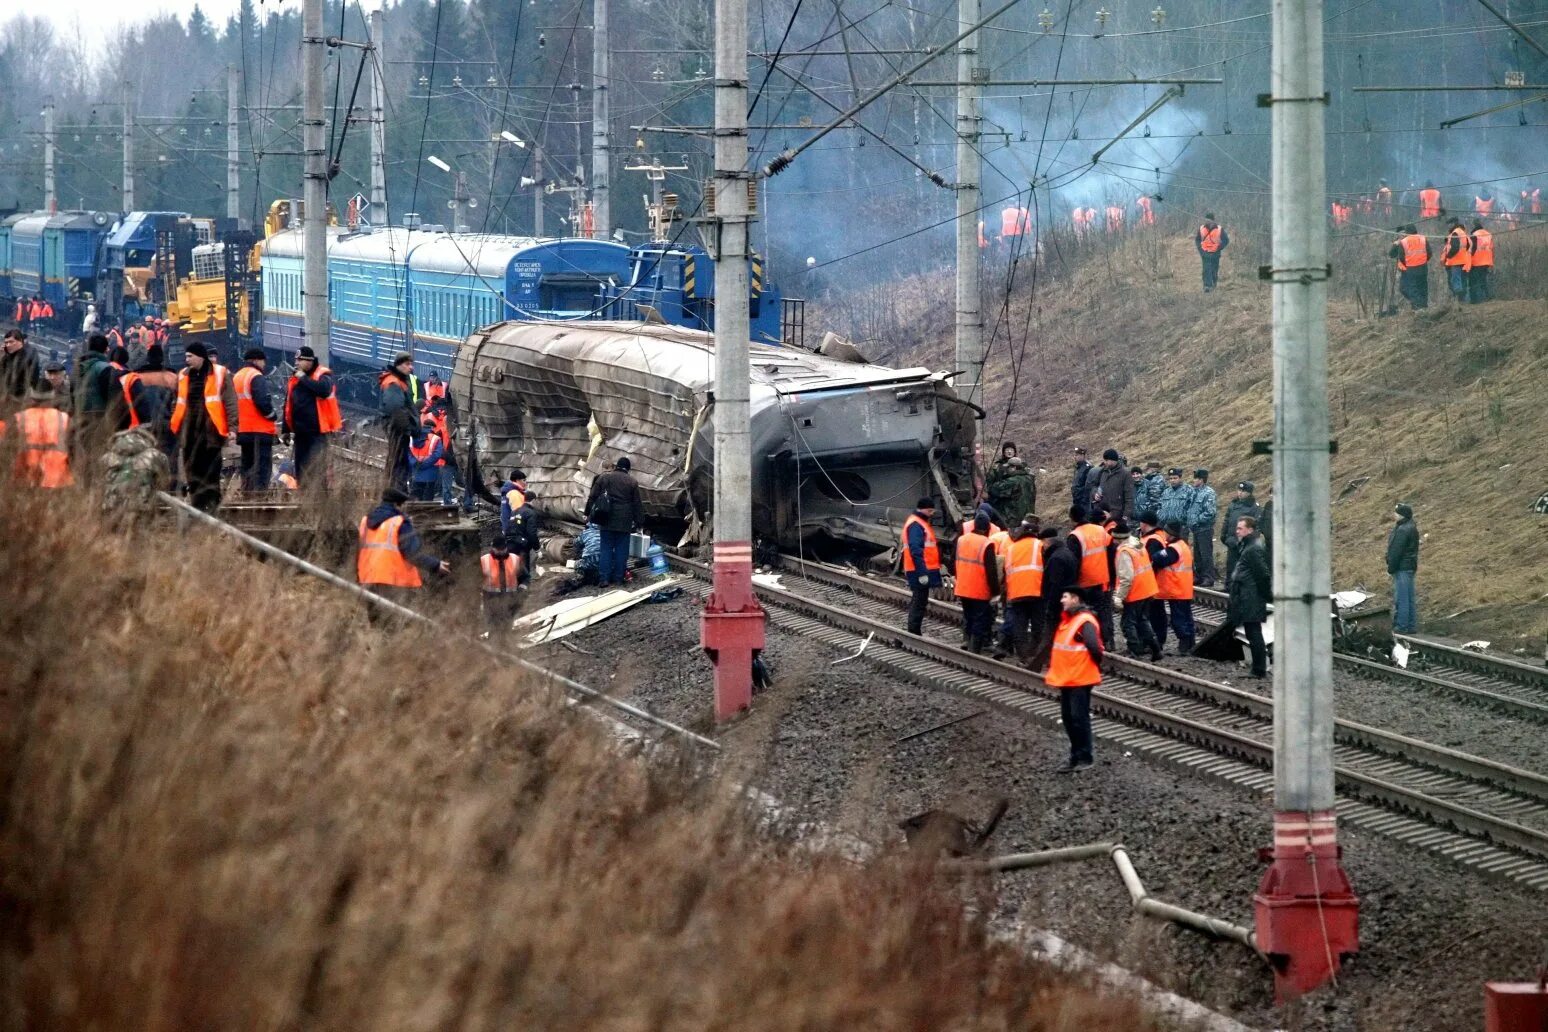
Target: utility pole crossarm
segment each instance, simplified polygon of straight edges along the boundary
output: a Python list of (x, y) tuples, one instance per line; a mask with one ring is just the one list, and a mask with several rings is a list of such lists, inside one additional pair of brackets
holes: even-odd
[(1171, 100), (1184, 94), (1184, 86), (1172, 86), (1147, 107), (1132, 121), (1102, 147), (1092, 154), (1091, 163), (1096, 164), (1105, 153), (1119, 142), (1125, 136), (1136, 128), (1155, 112)]
[(1538, 95), (1510, 101), (1462, 116), (1445, 120), (1439, 123), (1439, 128), (1446, 129), (1458, 124), (1491, 114), (1520, 107), (1542, 101), (1548, 100), (1548, 92), (1538, 94)]

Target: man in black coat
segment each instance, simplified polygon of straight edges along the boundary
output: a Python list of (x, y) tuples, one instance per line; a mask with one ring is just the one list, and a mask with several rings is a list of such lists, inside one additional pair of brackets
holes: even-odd
[(587, 520), (597, 525), (601, 533), (601, 550), (599, 584), (623, 584), (627, 570), (629, 534), (643, 524), (643, 508), (639, 486), (631, 474), (631, 461), (626, 457), (620, 457), (612, 470), (597, 476), (593, 481), (585, 509)]
[(1087, 459), (1087, 453), (1085, 447), (1076, 447), (1075, 452), (1075, 462), (1072, 476), (1071, 491), (1072, 505), (1077, 506), (1084, 510), (1090, 508), (1091, 496), (1094, 486), (1094, 468)]
[(1267, 651), (1262, 632), (1262, 624), (1267, 619), (1269, 600), (1271, 596), (1271, 573), (1266, 548), (1258, 531), (1256, 517), (1240, 516), (1235, 525), (1238, 547), (1237, 561), (1229, 580), (1228, 623), (1242, 628), (1248, 640), (1251, 654), (1251, 673), (1254, 678), (1264, 678), (1267, 673)]
[(7, 399), (23, 401), (27, 398), (28, 391), (39, 385), (42, 379), (37, 359), (26, 346), (27, 335), (20, 330), (14, 329), (6, 332), (0, 354), (0, 400)]
[(1045, 669), (1049, 659), (1053, 638), (1058, 623), (1057, 614), (1060, 610), (1062, 593), (1073, 586), (1078, 578), (1080, 558), (1069, 549), (1066, 538), (1060, 535), (1055, 527), (1047, 527), (1038, 532), (1044, 546), (1043, 559), (1044, 566), (1041, 597), (1044, 601), (1045, 618), (1040, 636), (1028, 665), (1033, 671)]
[(1387, 540), (1386, 566), (1393, 583), (1393, 617), (1392, 626), (1395, 633), (1415, 634), (1417, 626), (1417, 613), (1415, 584), (1420, 544), (1420, 537), (1413, 515), (1412, 507), (1405, 503), (1398, 503), (1394, 509), (1395, 522)]

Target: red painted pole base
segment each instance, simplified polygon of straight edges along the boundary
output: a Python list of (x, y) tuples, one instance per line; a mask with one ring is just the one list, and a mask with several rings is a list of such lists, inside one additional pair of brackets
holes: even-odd
[[(1487, 983), (1485, 987), (1485, 1032), (1539, 1032), (1548, 1027), (1548, 985), (1540, 981), (1521, 983)], [(1548, 980), (1548, 968), (1543, 975)]]
[(1358, 951), (1358, 900), (1341, 865), (1333, 811), (1281, 812), (1274, 814), (1274, 847), (1260, 851), (1260, 857), (1271, 861), (1254, 898), (1258, 946), (1274, 966), (1276, 999), (1282, 1003), (1316, 989), (1335, 976), (1344, 958)]
[(701, 618), (701, 643), (714, 665), (716, 721), (725, 721), (750, 708), (753, 682), (753, 656), (765, 646), (765, 615), (752, 589), (752, 550), (750, 542), (717, 542), (714, 547), (713, 587)]

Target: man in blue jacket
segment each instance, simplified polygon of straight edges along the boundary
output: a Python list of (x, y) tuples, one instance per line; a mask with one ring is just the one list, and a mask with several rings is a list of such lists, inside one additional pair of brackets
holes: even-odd
[(928, 606), (929, 591), (942, 584), (939, 549), (931, 522), (935, 513), (933, 498), (921, 497), (915, 511), (906, 519), (903, 530), (903, 568), (911, 593), (911, 601), (907, 617), (907, 632), (917, 635), (922, 634), (923, 619)]
[(415, 500), (426, 501), (433, 499), (439, 487), (445, 452), (439, 437), (435, 432), (419, 429), (413, 433), (408, 454), (411, 473), (412, 495)]
[(1181, 521), (1185, 530), (1185, 536), (1193, 545), (1195, 562), (1196, 582), (1199, 586), (1211, 587), (1217, 582), (1213, 555), (1214, 527), (1217, 516), (1217, 497), (1215, 489), (1208, 483), (1210, 472), (1206, 467), (1193, 470), (1192, 492), (1185, 519)]

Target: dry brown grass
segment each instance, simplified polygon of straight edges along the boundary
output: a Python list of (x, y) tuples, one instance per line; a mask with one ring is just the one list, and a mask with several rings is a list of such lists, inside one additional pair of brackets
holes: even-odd
[(901, 1028), (1134, 1029), (1150, 1027), (1130, 1003), (1087, 993), (999, 946), (926, 871), (892, 856), (862, 866), (790, 850), (755, 832), (737, 800), (666, 755), (627, 756), (601, 727), (473, 652), (408, 628), (386, 637), (350, 605), (197, 530), (179, 538), (166, 529), (107, 533), (73, 490), (42, 504), (9, 488), (0, 494), (0, 585), (0, 1027), (7, 1029), (757, 1029)]

